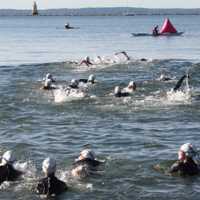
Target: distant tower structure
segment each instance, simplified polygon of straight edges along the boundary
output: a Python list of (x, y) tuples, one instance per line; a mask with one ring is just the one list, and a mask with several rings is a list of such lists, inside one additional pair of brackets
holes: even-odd
[(34, 1), (33, 3), (32, 16), (37, 16), (38, 15), (38, 11), (36, 2)]

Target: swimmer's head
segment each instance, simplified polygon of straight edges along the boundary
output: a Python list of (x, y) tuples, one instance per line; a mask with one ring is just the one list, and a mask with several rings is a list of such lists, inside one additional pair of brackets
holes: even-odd
[(16, 160), (16, 159), (12, 151), (7, 151), (3, 154), (2, 159), (2, 160), (1, 164), (4, 165), (9, 164), (13, 164)]
[(178, 159), (182, 161), (186, 159), (187, 157), (192, 158), (196, 156), (197, 152), (196, 148), (195, 147), (195, 146), (190, 143), (186, 143), (182, 145), (181, 146), (178, 152)]
[(95, 156), (94, 152), (90, 149), (85, 149), (83, 150), (82, 150), (78, 159), (79, 160), (88, 159), (95, 160)]
[(91, 74), (88, 78), (88, 82), (92, 82), (92, 84), (95, 80), (95, 75)]
[(46, 79), (52, 79), (53, 78), (52, 75), (53, 74), (47, 73), (46, 75)]
[(78, 87), (78, 81), (76, 79), (72, 79), (70, 85), (74, 87)]
[(131, 89), (135, 90), (136, 89), (136, 85), (134, 81), (130, 81), (128, 85), (128, 88)]
[(42, 169), (46, 176), (50, 175), (55, 173), (56, 169), (56, 162), (53, 158), (49, 158), (49, 157), (45, 159), (42, 164)]

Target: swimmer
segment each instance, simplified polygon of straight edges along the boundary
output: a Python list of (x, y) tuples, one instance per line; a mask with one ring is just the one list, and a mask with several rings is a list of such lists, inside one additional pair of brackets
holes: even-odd
[(81, 61), (79, 65), (83, 65), (84, 64), (89, 67), (90, 65), (94, 65), (93, 64), (91, 61), (89, 56), (86, 57), (86, 58)]
[(168, 81), (173, 80), (171, 78), (162, 73), (158, 79), (156, 80), (161, 81)]
[(114, 96), (117, 97), (125, 97), (130, 96), (130, 93), (126, 92), (122, 92), (119, 86), (116, 86), (114, 90)]
[(44, 84), (42, 88), (42, 89), (47, 90), (57, 89), (56, 88), (56, 86), (52, 83), (56, 82), (52, 75), (49, 73), (47, 73), (45, 78), (42, 80), (44, 80)]
[(43, 78), (44, 81), (48, 79), (49, 79), (53, 82), (57, 82), (56, 81), (53, 77), (52, 74), (48, 73), (47, 73), (44, 79)]
[(125, 56), (127, 60), (130, 60), (130, 58), (126, 52), (124, 51), (120, 51), (122, 52), (118, 52), (114, 54), (117, 55), (121, 54)]
[(96, 160), (94, 152), (90, 149), (84, 149), (80, 154), (78, 158), (76, 159), (74, 165), (73, 163), (73, 167), (71, 171), (72, 176), (77, 177), (83, 178), (94, 173), (97, 169), (98, 166), (103, 163), (103, 162)]
[(67, 190), (67, 186), (64, 182), (60, 180), (55, 176), (56, 168), (56, 162), (54, 159), (50, 158), (46, 158), (43, 162), (42, 167), (42, 169), (45, 175), (45, 178), (40, 179), (36, 189), (36, 192), (41, 195), (53, 196), (58, 195), (62, 193)]
[(52, 80), (50, 79), (46, 79), (42, 88), (42, 89), (46, 90), (50, 90), (57, 89), (57, 88), (53, 83), (52, 85)]
[(75, 79), (72, 79), (69, 86), (69, 89), (78, 89), (78, 87), (79, 81)]
[(16, 160), (12, 152), (13, 151), (6, 151), (3, 155), (1, 159), (0, 168), (0, 184), (1, 184), (5, 181), (14, 181), (22, 175), (22, 172), (15, 169), (13, 165)]
[(79, 82), (85, 83), (89, 83), (94, 84), (95, 82), (95, 77), (96, 79), (95, 75), (91, 74), (88, 78), (89, 79), (79, 79)]
[(195, 147), (195, 146), (190, 143), (184, 143), (180, 148), (178, 152), (178, 161), (175, 162), (171, 167), (169, 171), (170, 173), (174, 173), (177, 172), (181, 175), (194, 175), (199, 173), (199, 164), (198, 153)]
[(130, 81), (127, 87), (123, 88), (122, 91), (123, 92), (131, 93), (135, 91), (136, 89), (136, 83), (134, 81)]

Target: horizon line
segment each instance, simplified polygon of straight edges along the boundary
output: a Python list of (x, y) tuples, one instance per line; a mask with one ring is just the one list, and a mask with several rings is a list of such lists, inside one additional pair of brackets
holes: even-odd
[[(191, 10), (200, 9), (200, 7), (198, 8), (177, 8), (179, 7), (175, 8), (156, 8), (140, 7), (124, 6), (108, 6), (94, 7), (90, 6), (92, 7), (80, 7), (76, 8), (78, 7), (74, 8), (76, 7), (72, 8), (38, 8), (38, 10), (48, 10), (55, 9), (53, 10), (59, 9), (57, 10), (62, 9), (96, 9), (100, 8), (98, 9), (105, 8), (128, 8), (143, 9), (166, 9), (173, 10), (175, 9), (188, 10), (186, 9)], [(32, 8), (28, 9), (29, 8), (0, 8), (0, 10), (32, 10)]]

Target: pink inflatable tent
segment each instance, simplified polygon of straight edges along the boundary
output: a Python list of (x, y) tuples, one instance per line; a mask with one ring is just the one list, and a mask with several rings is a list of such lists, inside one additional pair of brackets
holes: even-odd
[(160, 31), (160, 34), (167, 33), (177, 33), (177, 31), (172, 24), (168, 18), (166, 19), (165, 19), (164, 23)]

